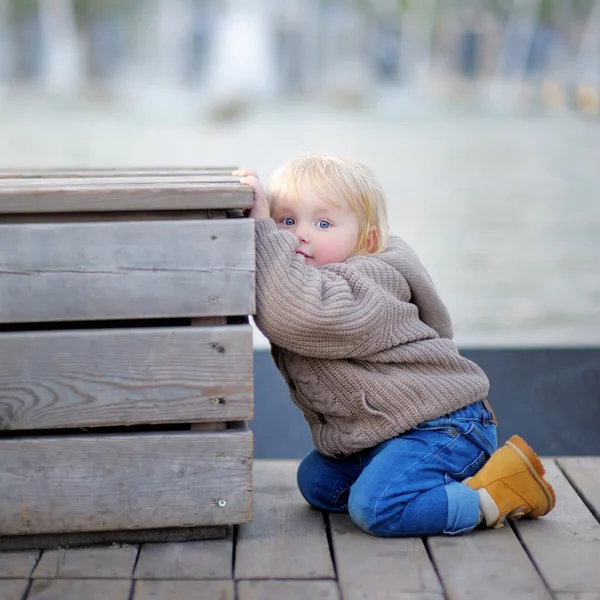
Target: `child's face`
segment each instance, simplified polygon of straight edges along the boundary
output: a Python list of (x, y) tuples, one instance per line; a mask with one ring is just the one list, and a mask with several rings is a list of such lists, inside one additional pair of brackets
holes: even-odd
[(279, 198), (272, 208), (272, 216), (279, 229), (291, 231), (300, 240), (296, 253), (304, 256), (305, 264), (315, 266), (342, 262), (357, 252), (359, 236), (359, 223), (358, 216), (343, 199), (336, 199), (337, 205), (333, 205), (320, 198), (308, 186), (304, 185), (301, 188), (301, 199)]

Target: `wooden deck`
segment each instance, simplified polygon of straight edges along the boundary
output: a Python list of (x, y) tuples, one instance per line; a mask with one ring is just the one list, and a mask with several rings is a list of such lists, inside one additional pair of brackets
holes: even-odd
[(327, 516), (306, 506), (295, 485), (296, 461), (256, 461), (254, 468), (254, 521), (240, 527), (226, 540), (51, 550), (0, 554), (0, 600), (190, 600), (194, 599), (237, 600), (313, 599), (318, 600), (374, 600), (509, 599), (600, 600), (600, 457), (545, 459), (549, 479), (557, 492), (557, 508), (548, 516), (536, 521), (521, 520), (501, 530), (483, 531), (460, 537), (381, 539), (369, 536), (356, 529), (346, 516)]

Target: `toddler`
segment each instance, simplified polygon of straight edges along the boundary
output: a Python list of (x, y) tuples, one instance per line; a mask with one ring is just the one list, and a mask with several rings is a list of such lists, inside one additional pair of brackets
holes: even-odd
[(543, 516), (554, 508), (555, 498), (538, 457), (522, 438), (515, 436), (496, 451), (496, 421), (486, 398), (490, 383), (480, 367), (460, 355), (452, 339), (453, 333), (449, 314), (424, 266), (406, 242), (389, 234), (384, 193), (372, 172), (360, 162), (337, 156), (313, 156), (292, 161), (274, 172), (265, 191), (254, 171), (235, 171), (241, 182), (254, 188), (254, 204), (248, 215), (256, 221), (256, 324), (271, 342), (273, 358), (310, 427), (315, 448), (300, 462), (297, 481), (302, 495), (313, 507), (330, 512), (347, 512), (358, 527), (376, 536), (416, 536), (465, 533), (479, 527), (501, 527), (507, 518)]

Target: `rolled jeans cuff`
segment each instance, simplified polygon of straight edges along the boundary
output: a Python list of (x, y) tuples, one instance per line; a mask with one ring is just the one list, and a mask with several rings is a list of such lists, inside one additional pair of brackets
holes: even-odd
[(472, 531), (477, 526), (479, 519), (479, 493), (466, 485), (458, 482), (453, 482), (443, 487), (447, 496), (447, 504), (448, 508), (446, 525), (443, 532), (446, 535), (456, 535)]

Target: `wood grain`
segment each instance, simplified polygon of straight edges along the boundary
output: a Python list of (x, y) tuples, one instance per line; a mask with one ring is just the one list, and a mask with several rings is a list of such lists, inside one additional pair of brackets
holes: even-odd
[(3, 600), (23, 600), (26, 591), (29, 585), (29, 581), (20, 579), (5, 579), (0, 581), (0, 598)]
[(34, 579), (130, 579), (139, 550), (138, 546), (117, 546), (115, 547), (105, 547), (57, 550), (45, 550), (32, 575)]
[(232, 524), (247, 522), (251, 517), (251, 482), (252, 432), (241, 430), (216, 432), (135, 434), (123, 435), (90, 435), (55, 437), (33, 437), (0, 439), (0, 487), (3, 491), (0, 506), (0, 535), (13, 535), (86, 531), (102, 531)]
[(576, 457), (562, 458), (557, 461), (559, 465), (578, 492), (591, 507), (597, 519), (600, 519), (600, 457), (593, 457)]
[(288, 581), (242, 580), (237, 583), (237, 600), (305, 600), (309, 599), (314, 600), (339, 600), (340, 598), (337, 585), (335, 581), (328, 580), (322, 581), (313, 581), (309, 580), (301, 581)]
[(327, 579), (335, 576), (326, 536), (325, 524), (321, 513), (309, 507), (300, 494), (296, 482), (297, 461), (263, 461), (257, 463), (254, 472), (254, 514), (252, 523), (242, 525), (239, 529), (236, 551), (235, 579), (291, 578), (300, 579)]
[(414, 598), (443, 600), (443, 592), (434, 568), (429, 559), (423, 541), (419, 538), (379, 538), (366, 534), (353, 524), (348, 515), (330, 515), (333, 547), (340, 589), (344, 600), (361, 600), (365, 598)]
[(0, 195), (4, 190), (16, 188), (24, 190), (49, 190), (91, 189), (118, 186), (131, 188), (158, 184), (162, 186), (175, 186), (191, 184), (218, 184), (222, 183), (233, 184), (239, 183), (239, 177), (235, 177), (228, 173), (193, 173), (186, 175), (165, 173), (157, 177), (151, 173), (145, 174), (122, 174), (118, 176), (90, 174), (84, 178), (70, 176), (49, 178), (26, 178), (20, 177), (14, 178), (0, 177)]
[(122, 167), (72, 168), (19, 169), (0, 169), (0, 179), (15, 179), (40, 178), (47, 179), (57, 178), (122, 177), (132, 177), (143, 176), (147, 177), (182, 176), (229, 175), (237, 168), (232, 166), (208, 166), (204, 167), (132, 167), (126, 168)]
[(32, 582), (31, 587), (26, 600), (129, 600), (132, 584), (132, 580), (94, 580), (90, 579), (80, 580), (48, 580), (40, 579)]
[(235, 596), (234, 583), (232, 580), (224, 581), (145, 581), (136, 581), (132, 600), (234, 600)]
[(0, 537), (0, 552), (12, 552), (30, 550), (72, 548), (89, 547), (98, 545), (160, 543), (176, 543), (188, 541), (223, 539), (227, 537), (231, 527), (226, 525), (206, 526), (124, 530), (114, 531), (41, 534), (33, 535), (16, 535)]
[(252, 328), (248, 325), (200, 327), (108, 329), (5, 333), (0, 344), (0, 430), (88, 427), (153, 423), (190, 423), (198, 421), (250, 420), (253, 413), (253, 379)]
[(432, 537), (428, 539), (429, 548), (446, 593), (447, 600), (459, 600), (465, 598), (484, 598), (488, 600), (512, 600), (516, 598), (543, 600), (551, 600), (552, 596), (510, 526), (499, 530), (476, 531), (468, 535), (448, 537)]
[(192, 221), (155, 221), (0, 225), (0, 322), (62, 321), (137, 318), (189, 317), (243, 315), (254, 313), (254, 222), (246, 219), (194, 220)]
[(5, 578), (28, 578), (36, 564), (40, 555), (40, 551), (33, 551), (31, 552), (12, 552), (0, 553), (0, 579)]
[(218, 176), (208, 177), (164, 177), (129, 177), (42, 179), (22, 179), (18, 180), (0, 179), (0, 214), (25, 213), (120, 211), (229, 209), (251, 208), (253, 197), (251, 187), (239, 184), (239, 178)]
[(547, 471), (547, 479), (556, 492), (557, 501), (554, 510), (546, 516), (536, 520), (517, 520), (515, 524), (521, 539), (551, 591), (555, 593), (600, 593), (600, 525), (553, 461), (543, 461)]
[(187, 580), (202, 579), (232, 579), (233, 551), (233, 542), (230, 536), (230, 539), (192, 542), (173, 544), (146, 544), (142, 546), (134, 577), (138, 579)]

